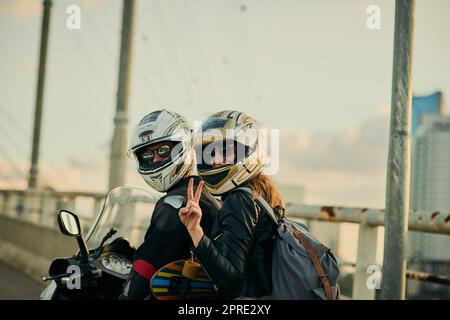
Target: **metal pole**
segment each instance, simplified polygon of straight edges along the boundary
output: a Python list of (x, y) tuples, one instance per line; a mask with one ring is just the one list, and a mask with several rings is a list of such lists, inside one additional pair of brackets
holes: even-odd
[(396, 300), (405, 298), (406, 267), (406, 251), (409, 205), (410, 167), (410, 117), (412, 98), (411, 77), (415, 0), (396, 0), (394, 47), (391, 111), (390, 134), (387, 175), (385, 227), (383, 274), (381, 298), (385, 300)]
[(52, 1), (50, 0), (43, 0), (43, 17), (41, 35), (41, 40), (39, 64), (37, 89), (33, 137), (31, 164), (28, 185), (29, 189), (33, 189), (37, 188), (38, 172), (39, 149), (40, 145), (41, 121), (42, 117), (42, 107), (44, 88), (45, 73), (46, 67), (47, 50), (49, 30)]
[(130, 72), (132, 45), (133, 24), (135, 8), (135, 0), (124, 0), (122, 22), (121, 45), (119, 68), (118, 90), (117, 97), (117, 104), (116, 113), (114, 121), (114, 130), (111, 147), (109, 179), (109, 189), (119, 186), (124, 185), (125, 181), (126, 167), (126, 160), (128, 109), (128, 98), (130, 78)]

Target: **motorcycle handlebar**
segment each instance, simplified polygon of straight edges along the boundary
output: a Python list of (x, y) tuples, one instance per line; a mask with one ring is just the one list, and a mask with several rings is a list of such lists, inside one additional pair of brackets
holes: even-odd
[(72, 274), (68, 273), (64, 273), (66, 274), (56, 275), (57, 276), (43, 277), (42, 279), (43, 281), (56, 280), (66, 277), (70, 276)]

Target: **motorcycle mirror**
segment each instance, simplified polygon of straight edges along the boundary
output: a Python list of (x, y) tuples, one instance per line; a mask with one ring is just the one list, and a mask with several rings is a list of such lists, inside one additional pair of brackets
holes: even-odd
[(76, 214), (66, 210), (60, 210), (58, 214), (58, 221), (59, 227), (62, 233), (68, 236), (75, 237), (80, 235), (81, 233), (81, 229), (79, 219)]
[(76, 237), (80, 250), (80, 257), (83, 262), (87, 261), (89, 253), (87, 246), (85, 242), (81, 233), (80, 221), (77, 215), (69, 211), (65, 210), (60, 210), (58, 213), (58, 224), (60, 229), (63, 234), (72, 237)]

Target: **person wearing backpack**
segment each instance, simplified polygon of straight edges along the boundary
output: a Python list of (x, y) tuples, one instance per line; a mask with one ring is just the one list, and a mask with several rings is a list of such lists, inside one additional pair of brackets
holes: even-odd
[[(193, 251), (219, 290), (218, 298), (302, 299), (334, 300), (339, 298), (339, 290), (338, 279), (340, 272), (338, 261), (331, 250), (320, 242), (303, 224), (285, 218), (282, 197), (269, 178), (261, 173), (265, 163), (256, 121), (241, 112), (231, 111), (224, 111), (213, 115), (203, 124), (201, 133), (196, 140), (196, 150), (198, 173), (203, 178), (194, 195), (193, 181), (189, 183), (187, 190), (187, 203), (179, 212), (180, 219), (187, 229), (193, 244)], [(215, 220), (210, 238), (205, 235), (199, 223), (203, 213), (197, 202), (204, 184), (213, 195), (222, 195), (223, 206)]]
[[(283, 202), (280, 194), (268, 176), (262, 174), (265, 163), (258, 136), (258, 125), (256, 121), (243, 113), (236, 111), (222, 111), (211, 116), (203, 124), (202, 128), (195, 141), (198, 173), (202, 180), (194, 194), (193, 180), (188, 186), (186, 206), (179, 209), (179, 216), (191, 236), (193, 253), (218, 288), (218, 298), (224, 299), (243, 298), (256, 298), (270, 295), (272, 290), (272, 252), (275, 233), (277, 225), (272, 221), (269, 215), (265, 214), (254, 200), (260, 195), (272, 207), (282, 208)], [(210, 236), (206, 236), (199, 223), (202, 216), (202, 210), (198, 204), (203, 186), (214, 195), (222, 197), (223, 206), (215, 220)], [(251, 189), (251, 194), (239, 187), (247, 187)]]

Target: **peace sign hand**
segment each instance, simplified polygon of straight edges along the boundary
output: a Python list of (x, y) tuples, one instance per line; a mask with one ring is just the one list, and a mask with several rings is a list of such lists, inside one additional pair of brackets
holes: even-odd
[(179, 216), (181, 221), (186, 227), (193, 241), (195, 246), (197, 246), (203, 235), (203, 231), (200, 225), (202, 215), (202, 211), (199, 205), (199, 202), (201, 197), (201, 193), (204, 183), (203, 181), (200, 182), (194, 195), (193, 186), (193, 177), (189, 181), (187, 191), (187, 203), (185, 207), (180, 208), (179, 212)]

